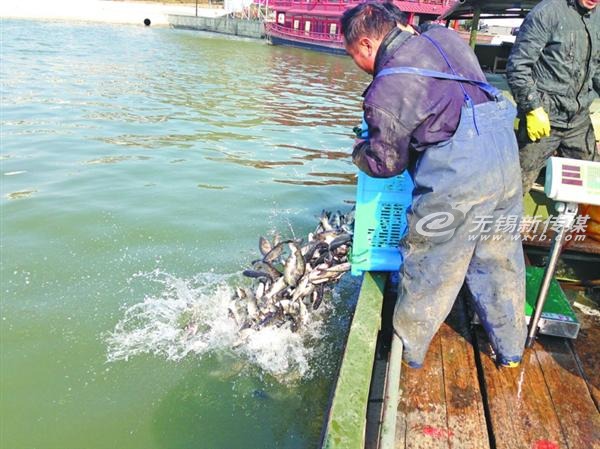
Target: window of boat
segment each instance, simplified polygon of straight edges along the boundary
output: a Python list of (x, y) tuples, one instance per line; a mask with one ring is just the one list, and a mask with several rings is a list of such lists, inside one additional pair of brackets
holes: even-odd
[(295, 30), (299, 29), (299, 19), (294, 19), (293, 23), (293, 27)]
[(282, 25), (285, 24), (285, 15), (284, 13), (280, 13), (278, 16), (278, 18), (277, 22)]
[(306, 20), (305, 23), (305, 32), (310, 32), (311, 26), (311, 22), (308, 20)]
[(337, 34), (337, 23), (332, 23), (331, 22), (329, 31), (331, 35), (333, 35)]

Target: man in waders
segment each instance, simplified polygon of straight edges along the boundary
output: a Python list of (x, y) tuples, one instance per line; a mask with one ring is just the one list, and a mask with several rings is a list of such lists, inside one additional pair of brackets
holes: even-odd
[(524, 194), (530, 190), (549, 157), (557, 150), (560, 156), (588, 160), (597, 160), (595, 138), (590, 116), (590, 105), (600, 93), (600, 11), (597, 7), (600, 0), (544, 0), (529, 13), (520, 29), (517, 39), (508, 61), (507, 74), (508, 81), (518, 106), (520, 120), (517, 135), (519, 141)]
[(513, 128), (516, 109), (487, 83), (473, 52), (454, 31), (436, 27), (417, 37), (396, 27), (395, 21), (379, 3), (363, 3), (345, 12), (341, 21), (346, 49), (359, 68), (374, 76), (364, 95), (364, 115), (368, 128), (368, 139), (358, 141), (353, 152), (354, 163), (371, 177), (392, 177), (409, 168), (415, 183), (412, 205), (408, 213), (409, 230), (402, 247), (404, 262), (401, 272), (399, 296), (394, 315), (394, 329), (404, 343), (404, 360), (412, 367), (421, 367), (431, 340), (450, 311), (465, 279), (471, 291), (475, 308), (492, 344), (499, 366), (517, 366), (521, 359), (526, 335), (524, 311), (524, 260), (518, 230), (491, 235), (483, 235), (503, 219), (520, 219), (522, 212), (522, 195), (517, 143)]

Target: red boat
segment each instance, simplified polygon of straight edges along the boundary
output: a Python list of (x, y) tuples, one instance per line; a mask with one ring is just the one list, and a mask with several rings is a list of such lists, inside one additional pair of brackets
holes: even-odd
[[(345, 10), (355, 6), (365, 0), (269, 0), (267, 5), (266, 0), (258, 0), (261, 4), (265, 5), (274, 12), (275, 22), (265, 22), (267, 36), (271, 44), (293, 46), (331, 53), (346, 54), (340, 30), (340, 18)], [(410, 23), (415, 25), (427, 21), (436, 20), (454, 4), (457, 0), (411, 0), (407, 1), (394, 1), (395, 5), (408, 14)]]

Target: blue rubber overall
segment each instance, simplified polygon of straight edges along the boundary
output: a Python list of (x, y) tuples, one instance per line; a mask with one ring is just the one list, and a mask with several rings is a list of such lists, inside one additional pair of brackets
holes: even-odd
[(485, 90), (493, 100), (474, 106), (465, 91), (465, 102), (457, 130), (450, 140), (431, 146), (423, 151), (413, 173), (415, 186), (412, 206), (408, 214), (409, 231), (402, 245), (404, 262), (400, 275), (399, 297), (394, 314), (394, 329), (404, 343), (404, 360), (412, 367), (421, 367), (432, 338), (448, 315), (465, 280), (471, 292), (475, 308), (500, 364), (521, 361), (526, 334), (524, 310), (525, 292), (525, 269), (523, 252), (517, 226), (506, 226), (522, 216), (521, 176), (517, 143), (513, 128), (516, 110), (496, 89), (488, 84), (444, 73), (409, 67), (384, 69), (376, 76), (427, 76), (475, 84)]

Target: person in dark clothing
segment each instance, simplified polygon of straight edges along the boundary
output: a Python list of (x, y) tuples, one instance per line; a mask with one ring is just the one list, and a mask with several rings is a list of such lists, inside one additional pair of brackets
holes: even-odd
[(589, 108), (593, 101), (600, 93), (600, 11), (597, 7), (600, 0), (544, 0), (529, 13), (521, 27), (507, 64), (507, 78), (519, 110), (519, 128), (517, 134), (520, 147), (520, 156), (523, 175), (523, 193), (528, 193), (548, 158), (557, 151), (560, 156), (595, 161), (598, 157)]
[(394, 329), (404, 343), (404, 360), (412, 367), (421, 367), (431, 340), (450, 311), (465, 279), (471, 291), (474, 305), (494, 349), (497, 362), (502, 366), (516, 366), (521, 361), (526, 331), (524, 312), (524, 258), (517, 230), (501, 232), (489, 240), (478, 224), (483, 216), (495, 223), (508, 216), (521, 217), (522, 201), (518, 148), (513, 129), (516, 110), (496, 89), (488, 85), (473, 52), (454, 31), (436, 27), (418, 37), (398, 28), (393, 19), (379, 3), (363, 3), (345, 12), (342, 18), (342, 30), (346, 49), (360, 69), (374, 76), (364, 95), (363, 109), (369, 136), (357, 142), (353, 152), (353, 161), (361, 170), (374, 177), (392, 177), (409, 168), (415, 184), (411, 208), (408, 212), (409, 229), (401, 248), (404, 258), (400, 280), (399, 297), (394, 313)]

